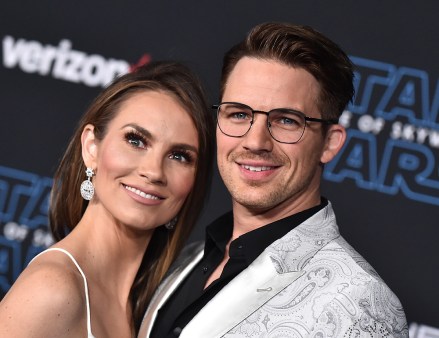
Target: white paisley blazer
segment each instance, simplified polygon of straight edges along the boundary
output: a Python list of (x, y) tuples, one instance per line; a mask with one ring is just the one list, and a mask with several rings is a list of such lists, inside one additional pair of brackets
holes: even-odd
[[(245, 338), (316, 337), (346, 338), (351, 337), (408, 337), (408, 329), (404, 312), (399, 300), (367, 262), (340, 236), (331, 203), (326, 207), (295, 228), (283, 237), (271, 244), (254, 262), (227, 285), (194, 317), (182, 331), (180, 338), (247, 337)], [(158, 289), (146, 312), (139, 334), (140, 338), (148, 338), (158, 310), (166, 301), (181, 282), (201, 259), (203, 254), (201, 246), (192, 245), (188, 250), (190, 255), (185, 254)]]

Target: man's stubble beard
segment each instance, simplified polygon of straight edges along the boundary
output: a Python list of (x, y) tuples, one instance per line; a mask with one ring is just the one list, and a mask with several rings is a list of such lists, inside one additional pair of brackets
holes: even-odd
[[(289, 185), (289, 180), (294, 180), (295, 176), (285, 176), (289, 179), (278, 180), (275, 178), (267, 182), (251, 181), (246, 182), (240, 179), (229, 170), (223, 170), (223, 165), (219, 164), (219, 171), (223, 181), (232, 197), (233, 202), (237, 203), (251, 211), (257, 211), (261, 212), (270, 210), (284, 203), (291, 203), (302, 194), (306, 194), (315, 175), (317, 175), (317, 169), (312, 173), (295, 182), (294, 185)], [(240, 158), (240, 156), (230, 156), (227, 160), (226, 164), (224, 168), (232, 168), (228, 165), (232, 159)], [(279, 156), (277, 162), (285, 163)], [(255, 159), (257, 156), (244, 157)], [(299, 173), (294, 174), (299, 176)]]

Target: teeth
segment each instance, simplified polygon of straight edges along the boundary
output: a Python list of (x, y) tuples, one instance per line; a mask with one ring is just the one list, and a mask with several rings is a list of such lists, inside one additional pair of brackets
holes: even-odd
[(144, 198), (156, 200), (160, 199), (159, 198), (159, 197), (149, 194), (144, 193), (144, 192), (129, 186), (125, 186), (127, 185), (123, 186), (128, 190)]
[(273, 169), (272, 168), (272, 167), (265, 166), (259, 167), (251, 166), (247, 165), (243, 165), (244, 168), (251, 171), (258, 172), (269, 170)]

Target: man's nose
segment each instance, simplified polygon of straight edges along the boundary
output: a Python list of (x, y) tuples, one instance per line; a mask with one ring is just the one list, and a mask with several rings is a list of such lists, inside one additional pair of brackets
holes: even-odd
[(268, 129), (267, 123), (268, 115), (264, 113), (255, 113), (253, 117), (251, 128), (243, 138), (243, 146), (249, 150), (256, 151), (271, 151), (273, 146), (273, 139)]

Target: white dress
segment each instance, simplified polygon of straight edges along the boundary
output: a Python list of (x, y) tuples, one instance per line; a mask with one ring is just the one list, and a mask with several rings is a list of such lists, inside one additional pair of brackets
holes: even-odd
[(86, 277), (84, 273), (75, 259), (69, 252), (64, 249), (58, 248), (50, 248), (40, 253), (32, 259), (30, 263), (29, 264), (37, 257), (47, 252), (52, 251), (58, 251), (63, 253), (69, 257), (75, 265), (79, 271), (83, 278), (85, 291), (86, 302), (87, 328), (87, 338), (95, 338), (91, 330), (90, 308), (89, 302), (89, 298), (87, 281)]

